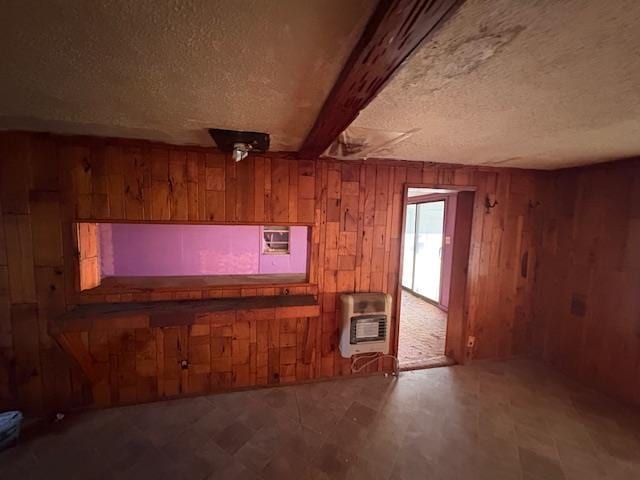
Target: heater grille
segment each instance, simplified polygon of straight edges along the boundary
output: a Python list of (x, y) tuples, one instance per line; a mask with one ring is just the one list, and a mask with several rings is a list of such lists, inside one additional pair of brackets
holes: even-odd
[(387, 329), (386, 315), (363, 315), (351, 318), (350, 337), (350, 344), (354, 345), (361, 342), (384, 341), (386, 337)]

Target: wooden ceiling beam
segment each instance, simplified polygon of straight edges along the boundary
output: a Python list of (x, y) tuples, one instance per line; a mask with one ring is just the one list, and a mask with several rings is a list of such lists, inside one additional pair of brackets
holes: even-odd
[(465, 0), (380, 0), (361, 37), (348, 59), (313, 125), (298, 154), (307, 158), (315, 158), (325, 151), (328, 147), (356, 118), (361, 110), (371, 102), (405, 61), (417, 48), (426, 39), (451, 16)]

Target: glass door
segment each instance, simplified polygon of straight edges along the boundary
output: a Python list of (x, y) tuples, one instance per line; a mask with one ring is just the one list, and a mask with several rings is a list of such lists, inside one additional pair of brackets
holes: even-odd
[(439, 302), (440, 295), (444, 228), (445, 200), (407, 205), (407, 218), (405, 226), (405, 249), (403, 261), (403, 274), (402, 285), (435, 302)]
[(408, 204), (406, 213), (404, 243), (403, 264), (402, 286), (409, 289), (413, 289), (414, 254), (416, 226), (416, 204)]

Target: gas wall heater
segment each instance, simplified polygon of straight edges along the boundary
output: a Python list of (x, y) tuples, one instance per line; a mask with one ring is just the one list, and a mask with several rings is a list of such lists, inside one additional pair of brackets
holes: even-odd
[(349, 358), (354, 355), (365, 353), (389, 353), (389, 335), (391, 328), (391, 296), (383, 293), (359, 293), (341, 295), (342, 315), (340, 338), (340, 346), (341, 355), (345, 358)]

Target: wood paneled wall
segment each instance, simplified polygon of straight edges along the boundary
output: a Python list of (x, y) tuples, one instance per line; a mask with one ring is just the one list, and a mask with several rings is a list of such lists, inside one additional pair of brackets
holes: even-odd
[(580, 381), (627, 401), (640, 405), (640, 160), (636, 159), (550, 173), (540, 208), (544, 210), (544, 222), (535, 299), (535, 351), (546, 360)]
[[(338, 162), (330, 159), (313, 161), (254, 155), (237, 164), (212, 149), (170, 146), (144, 142), (4, 132), (0, 134), (1, 187), (0, 287), (0, 394), (3, 406), (19, 406), (33, 412), (87, 403), (88, 391), (81, 375), (47, 333), (47, 320), (80, 303), (260, 295), (316, 293), (322, 310), (316, 331), (317, 365), (311, 378), (350, 374), (350, 362), (341, 358), (337, 350), (339, 293), (379, 291), (391, 293), (395, 299), (400, 263), (403, 186), (407, 183), (435, 186), (470, 186), (476, 188), (466, 295), (464, 336), (475, 335), (477, 344), (467, 357), (492, 359), (530, 351), (532, 296), (538, 239), (536, 199), (540, 175), (532, 171), (462, 167), (395, 161)], [(77, 259), (74, 249), (72, 223), (78, 220), (104, 220), (265, 223), (307, 223), (312, 225), (309, 284), (296, 286), (130, 291), (119, 293), (79, 292)], [(485, 208), (485, 198), (498, 202), (493, 209)], [(139, 344), (137, 332), (131, 348)]]

